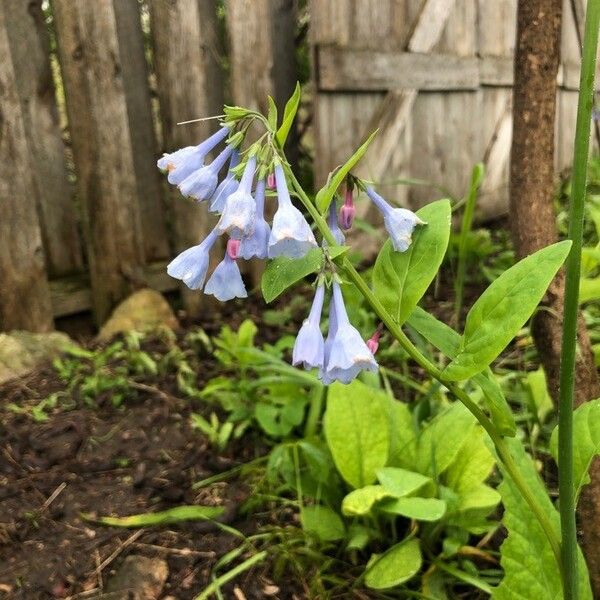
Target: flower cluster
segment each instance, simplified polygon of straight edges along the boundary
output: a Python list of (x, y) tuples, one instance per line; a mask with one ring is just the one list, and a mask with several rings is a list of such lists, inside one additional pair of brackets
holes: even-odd
[[(180, 280), (192, 290), (201, 290), (221, 301), (248, 297), (238, 264), (239, 259), (271, 259), (282, 257), (301, 259), (311, 250), (318, 247), (313, 231), (300, 210), (292, 204), (286, 176), (287, 165), (280, 149), (267, 134), (243, 152), (241, 148), (247, 128), (245, 117), (226, 123), (214, 134), (197, 146), (189, 146), (165, 155), (158, 160), (157, 166), (168, 174), (168, 182), (177, 186), (182, 194), (199, 202), (207, 202), (209, 211), (220, 215), (218, 222), (204, 240), (178, 255), (167, 267), (168, 274)], [(326, 384), (336, 381), (349, 384), (362, 370), (375, 371), (378, 367), (374, 357), (381, 332), (379, 328), (366, 343), (356, 328), (351, 325), (345, 306), (338, 276), (332, 261), (324, 261), (327, 266), (319, 276), (311, 309), (298, 334), (293, 351), (293, 364), (309, 369), (318, 368), (321, 380)], [(413, 229), (423, 222), (411, 211), (393, 207), (363, 181), (348, 174), (344, 201), (338, 214), (335, 200), (330, 203), (326, 220), (328, 231), (321, 244), (325, 253), (329, 244), (345, 245), (344, 231), (351, 229), (356, 213), (353, 194), (354, 186), (362, 189), (381, 212), (394, 249), (403, 252), (410, 246)], [(227, 237), (226, 250), (223, 258), (207, 280), (210, 252), (220, 236)], [(325, 340), (321, 331), (321, 317), (327, 288), (331, 288), (328, 332)], [(265, 200), (272, 195), (275, 189), (278, 205), (271, 225), (265, 220)], [(223, 143), (225, 147), (207, 164), (207, 156)], [(222, 170), (226, 174), (218, 181)]]

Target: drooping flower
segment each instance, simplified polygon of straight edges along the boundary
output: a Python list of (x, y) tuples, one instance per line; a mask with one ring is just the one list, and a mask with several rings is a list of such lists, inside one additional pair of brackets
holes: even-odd
[(230, 131), (230, 127), (224, 126), (200, 144), (196, 146), (191, 146), (185, 147), (172, 153), (163, 155), (157, 162), (158, 168), (164, 171), (168, 171), (168, 182), (174, 185), (178, 185), (194, 172), (202, 167), (207, 154), (229, 135)]
[(234, 150), (233, 146), (227, 146), (212, 162), (210, 165), (203, 166), (184, 179), (178, 186), (180, 191), (184, 196), (193, 198), (199, 201), (208, 200), (214, 193), (218, 183), (219, 172)]
[(229, 240), (223, 260), (217, 266), (206, 284), (204, 292), (208, 295), (214, 295), (219, 301), (227, 301), (236, 298), (247, 298), (247, 293), (237, 262), (230, 256), (237, 253), (237, 249), (230, 247), (231, 242), (237, 242), (234, 240)]
[(227, 199), (231, 195), (238, 189), (239, 183), (235, 175), (232, 171), (240, 162), (240, 155), (238, 151), (234, 150), (231, 155), (228, 172), (224, 179), (220, 182), (215, 191), (209, 200), (209, 212), (222, 213)]
[(331, 352), (331, 348), (337, 332), (337, 327), (335, 303), (335, 296), (332, 296), (330, 301), (328, 319), (329, 317), (328, 328), (328, 333), (324, 345), (324, 357), (323, 364), (319, 369), (319, 378), (325, 386), (333, 383), (334, 380), (327, 374), (326, 369)]
[(269, 240), (269, 257), (274, 258), (280, 256), (284, 256), (292, 258), (300, 258), (317, 245), (314, 235), (308, 223), (300, 211), (293, 206), (286, 183), (283, 169), (280, 165), (276, 165), (275, 172), (278, 201), (278, 209), (273, 220), (273, 225)]
[(250, 235), (242, 238), (240, 249), (240, 254), (244, 259), (248, 260), (254, 257), (261, 259), (266, 259), (268, 255), (268, 245), (270, 233), (270, 228), (264, 217), (265, 189), (265, 180), (261, 179), (257, 184), (255, 192), (256, 215), (254, 223), (254, 230)]
[(401, 208), (394, 208), (370, 187), (367, 187), (366, 192), (369, 197), (382, 214), (384, 219), (384, 225), (390, 237), (394, 250), (402, 252), (406, 251), (410, 245), (412, 240), (412, 233), (416, 225), (425, 225), (426, 223), (410, 210)]
[(245, 236), (249, 236), (253, 231), (256, 218), (256, 203), (251, 194), (251, 190), (256, 164), (256, 157), (250, 157), (246, 165), (237, 190), (232, 194), (227, 197), (221, 218), (218, 223), (216, 228), (219, 233), (228, 233), (231, 238), (239, 240)]
[(375, 371), (379, 368), (372, 353), (363, 340), (359, 332), (350, 324), (344, 304), (342, 293), (339, 284), (334, 281), (333, 286), (333, 293), (335, 304), (336, 332), (331, 347), (330, 353), (325, 372), (328, 378), (346, 384), (350, 383), (362, 370)]
[(353, 194), (351, 189), (347, 187), (345, 194), (344, 203), (340, 209), (339, 221), (341, 226), (344, 230), (349, 230), (352, 226), (356, 211), (353, 199)]
[(218, 233), (214, 230), (199, 244), (184, 251), (171, 261), (167, 267), (167, 272), (171, 277), (182, 280), (185, 285), (193, 290), (202, 289), (206, 276), (209, 264), (209, 253), (211, 249), (218, 237)]
[(329, 212), (327, 222), (332, 234), (336, 241), (338, 245), (344, 245), (345, 241), (345, 237), (338, 224), (337, 214), (336, 209), (335, 201), (332, 201), (329, 208)]
[(302, 364), (304, 369), (308, 370), (312, 368), (322, 367), (324, 362), (324, 340), (320, 328), (320, 323), (325, 291), (323, 283), (319, 283), (314, 298), (308, 318), (304, 320), (303, 324), (298, 334), (294, 345), (292, 363), (295, 366)]

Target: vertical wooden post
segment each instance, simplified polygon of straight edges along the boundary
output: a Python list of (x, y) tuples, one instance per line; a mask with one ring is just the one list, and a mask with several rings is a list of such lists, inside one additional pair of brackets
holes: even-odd
[(18, 93), (22, 108), (24, 129), (31, 160), (33, 181), (36, 187), (36, 198), (48, 272), (50, 276), (59, 276), (82, 270), (83, 258), (77, 223), (76, 211), (67, 177), (64, 145), (61, 136), (50, 62), (50, 44), (40, 0), (1, 0), (0, 7), (4, 16)]
[(21, 104), (15, 75), (16, 67), (12, 54), (7, 32), (9, 25), (5, 17), (5, 5), (0, 3), (0, 106), (0, 204), (2, 211), (0, 222), (0, 330), (24, 328), (36, 331), (45, 331), (52, 328), (52, 316), (48, 284), (45, 273), (44, 255), (35, 201), (36, 194), (32, 173), (32, 166), (26, 141)]
[(138, 0), (113, 0), (120, 52), (123, 84), (126, 97), (131, 141), (143, 232), (146, 261), (168, 258), (170, 252), (166, 224), (161, 177), (156, 165), (158, 146), (154, 130), (148, 73)]
[[(221, 73), (218, 63), (218, 50), (215, 0), (153, 0), (149, 5), (150, 11), (154, 61), (164, 136), (163, 148), (170, 151), (200, 142), (216, 129), (216, 120), (177, 126), (176, 122), (220, 114), (222, 110), (223, 97)], [(173, 216), (174, 242), (175, 250), (180, 251), (199, 242), (211, 227), (206, 207), (184, 198), (176, 189), (170, 188), (169, 205)], [(197, 315), (204, 299), (203, 295), (189, 290), (182, 285), (183, 300), (188, 313)]]
[(112, 0), (54, 0), (53, 5), (61, 66), (66, 96), (70, 130), (78, 179), (78, 188), (82, 203), (95, 316), (98, 322), (102, 322), (116, 303), (129, 293), (142, 278), (141, 271), (144, 261), (144, 251), (132, 146), (129, 130), (129, 121), (123, 79), (123, 60), (129, 59), (120, 55), (115, 15)]

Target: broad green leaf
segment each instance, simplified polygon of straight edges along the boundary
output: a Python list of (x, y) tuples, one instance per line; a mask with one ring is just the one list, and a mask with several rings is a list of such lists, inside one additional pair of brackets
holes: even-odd
[(369, 514), (375, 504), (386, 498), (389, 498), (393, 495), (381, 485), (367, 485), (367, 486), (354, 490), (344, 497), (342, 504), (342, 514), (349, 516), (363, 516)]
[(419, 472), (429, 475), (435, 478), (440, 475), (451, 465), (462, 446), (475, 427), (475, 418), (461, 403), (454, 403), (447, 410), (436, 417), (423, 431), (418, 440), (417, 453), (417, 461), (415, 466)]
[(447, 248), (451, 226), (451, 208), (449, 200), (439, 200), (423, 207), (416, 213), (427, 224), (416, 228), (411, 245), (405, 252), (394, 251), (390, 241), (386, 241), (377, 258), (373, 272), (373, 288), (375, 294), (386, 309), (399, 324), (404, 323), (428, 288), (438, 271)]
[[(583, 404), (576, 409), (573, 416), (573, 425), (574, 433), (573, 438), (575, 499), (577, 499), (583, 486), (590, 483), (589, 468), (594, 457), (600, 454), (600, 398)], [(558, 464), (558, 426), (552, 433), (550, 448), (553, 456)]]
[(365, 582), (368, 587), (372, 589), (388, 589), (399, 585), (407, 581), (417, 574), (421, 567), (422, 563), (422, 559), (419, 541), (418, 539), (411, 539), (400, 543), (393, 546), (383, 554), (375, 558), (367, 569), (365, 576)]
[(584, 303), (600, 299), (600, 277), (591, 278), (583, 277), (580, 281), (579, 303)]
[(329, 389), (324, 424), (325, 436), (336, 466), (343, 478), (355, 488), (360, 488), (375, 482), (377, 471), (386, 464), (389, 450), (389, 430), (386, 412), (388, 397), (384, 392), (369, 387), (356, 380), (349, 385), (334, 383)]
[(377, 478), (387, 492), (396, 497), (400, 497), (407, 496), (428, 485), (432, 482), (431, 478), (416, 472), (400, 468), (392, 467), (385, 467), (377, 471)]
[(388, 400), (388, 414), (390, 430), (390, 447), (388, 464), (395, 467), (403, 467), (410, 469), (414, 464), (416, 460), (417, 437), (416, 435), (413, 417), (407, 405), (390, 397)]
[[(314, 248), (307, 253), (304, 257), (297, 259), (282, 257), (277, 258), (269, 262), (262, 276), (261, 285), (263, 296), (267, 303), (271, 302), (288, 288), (305, 277), (320, 270), (322, 266), (324, 258), (323, 251), (319, 248)], [(328, 248), (329, 256), (333, 259), (347, 251), (346, 247), (338, 247)]]
[(442, 518), (446, 511), (446, 501), (435, 498), (430, 498), (408, 497), (388, 500), (384, 501), (379, 507), (381, 511), (390, 514), (397, 514), (412, 519), (424, 521), (436, 521)]
[(345, 538), (345, 529), (344, 524), (340, 516), (333, 510), (326, 506), (317, 505), (313, 506), (308, 506), (304, 507), (301, 513), (302, 526), (304, 530), (315, 535), (321, 540), (326, 542), (339, 540)]
[(274, 131), (277, 127), (277, 118), (278, 114), (277, 109), (275, 102), (269, 94), (268, 99), (268, 115), (267, 119), (270, 127)]
[(338, 168), (328, 182), (317, 194), (315, 200), (316, 205), (319, 211), (324, 214), (327, 210), (337, 190), (348, 174), (364, 155), (377, 132), (376, 129), (366, 140), (342, 166)]
[(111, 526), (126, 528), (137, 528), (160, 525), (166, 525), (193, 520), (208, 520), (215, 519), (222, 515), (224, 511), (223, 507), (205, 506), (189, 505), (191, 506), (181, 506), (162, 511), (133, 515), (125, 517), (101, 517), (95, 518), (90, 515), (81, 515), (84, 519)]
[[(494, 600), (532, 599), (539, 600), (558, 600), (563, 598), (559, 570), (547, 539), (541, 527), (532, 514), (531, 510), (506, 472), (502, 469), (504, 477), (499, 487), (504, 507), (503, 522), (508, 532), (508, 536), (501, 546), (501, 564), (504, 570), (504, 577), (492, 596)], [(519, 471), (525, 480), (535, 499), (549, 517), (558, 536), (559, 534), (559, 516), (548, 495), (531, 459), (526, 453), (521, 442), (511, 438), (508, 442)], [(587, 569), (580, 551), (579, 554), (579, 600), (592, 600)]]
[[(428, 341), (450, 359), (454, 359), (460, 350), (461, 336), (451, 328), (421, 308), (417, 306), (408, 319), (407, 323)], [(473, 377), (473, 381), (480, 387), (494, 423), (503, 435), (513, 437), (516, 433), (516, 426), (512, 411), (496, 378), (489, 367)]]
[(530, 317), (539, 303), (553, 278), (567, 256), (572, 243), (567, 240), (547, 247), (523, 259), (499, 276), (485, 291), (475, 303), (468, 313), (459, 353), (443, 372), (444, 376), (453, 381), (463, 380), (484, 370), (504, 349)]
[(481, 427), (476, 427), (469, 436), (458, 452), (454, 460), (447, 470), (445, 476), (445, 481), (447, 485), (460, 495), (468, 493), (471, 489), (479, 487), (490, 475), (495, 465), (495, 459), (485, 442), (485, 433)]
[(448, 511), (448, 516), (447, 520), (448, 524), (458, 526), (469, 530), (473, 527), (477, 527), (484, 523), (486, 519), (499, 503), (501, 499), (500, 494), (493, 488), (484, 484), (479, 484), (478, 486), (470, 488), (459, 496), (456, 503), (452, 503), (451, 507)]
[(292, 95), (288, 100), (285, 107), (281, 126), (279, 128), (276, 134), (277, 142), (282, 148), (285, 144), (288, 136), (299, 106), (301, 94), (301, 88), (299, 83), (297, 81), (295, 89)]

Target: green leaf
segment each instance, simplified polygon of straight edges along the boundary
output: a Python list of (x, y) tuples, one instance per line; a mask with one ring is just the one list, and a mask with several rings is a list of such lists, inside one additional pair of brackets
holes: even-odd
[(485, 291), (468, 313), (459, 353), (443, 372), (443, 376), (453, 381), (466, 379), (485, 369), (504, 349), (532, 314), (545, 293), (548, 286), (567, 256), (572, 243), (567, 240), (547, 247), (525, 258), (499, 276)]
[(407, 405), (390, 397), (388, 399), (388, 413), (390, 433), (390, 448), (388, 465), (396, 467), (404, 467), (410, 470), (413, 466), (416, 460), (417, 437), (416, 435), (413, 417)]
[(342, 514), (349, 516), (363, 516), (370, 513), (374, 505), (384, 499), (389, 498), (393, 495), (381, 485), (367, 485), (367, 486), (354, 490), (344, 497), (342, 504)]
[(431, 478), (409, 470), (395, 467), (385, 467), (377, 471), (377, 478), (386, 491), (390, 494), (398, 498), (409, 495), (432, 483)]
[(410, 247), (404, 252), (395, 252), (389, 240), (385, 243), (376, 260), (373, 272), (373, 288), (375, 294), (386, 309), (399, 324), (403, 324), (410, 315), (438, 272), (447, 248), (451, 226), (451, 208), (449, 200), (440, 200), (422, 207), (416, 214), (427, 224), (416, 229)]
[(457, 503), (452, 503), (452, 507), (448, 512), (447, 520), (448, 524), (464, 528), (468, 530), (484, 523), (487, 516), (494, 510), (501, 500), (500, 494), (493, 488), (484, 484), (481, 484), (476, 487), (471, 488), (459, 496)]
[(282, 148), (285, 144), (290, 130), (299, 106), (301, 95), (301, 88), (299, 83), (297, 81), (295, 89), (292, 95), (288, 100), (285, 107), (282, 123), (276, 134), (276, 141)]
[(317, 505), (313, 506), (308, 506), (304, 507), (301, 513), (302, 526), (304, 530), (315, 535), (321, 540), (326, 542), (339, 540), (345, 538), (345, 529), (344, 524), (340, 516), (333, 510), (326, 506)]
[(372, 589), (388, 589), (399, 585), (407, 581), (416, 575), (420, 569), (422, 564), (422, 559), (419, 541), (416, 539), (409, 539), (393, 546), (387, 551), (373, 560), (367, 570), (365, 576), (365, 582), (368, 587)]
[(337, 190), (345, 178), (352, 169), (360, 160), (366, 152), (368, 147), (377, 133), (377, 129), (366, 140), (342, 166), (338, 168), (328, 182), (317, 194), (315, 199), (315, 203), (319, 211), (324, 214), (327, 210)]
[[(324, 257), (322, 249), (318, 248), (314, 248), (307, 253), (304, 257), (297, 259), (282, 257), (277, 258), (269, 262), (262, 276), (261, 285), (263, 296), (266, 302), (270, 303), (289, 287), (301, 280), (305, 277), (320, 270), (323, 264)], [(328, 249), (329, 256), (333, 259), (346, 252), (349, 248), (337, 246)]]
[[(600, 454), (600, 399), (596, 399), (584, 403), (574, 411), (573, 419), (574, 487), (575, 498), (577, 499), (583, 486), (590, 483), (589, 468), (594, 457)], [(551, 435), (550, 449), (553, 456), (558, 464), (558, 427), (556, 427)]]
[(490, 476), (495, 464), (495, 459), (485, 442), (485, 433), (481, 427), (477, 427), (466, 440), (461, 447), (454, 460), (447, 470), (445, 477), (446, 484), (458, 493), (464, 493), (484, 482)]
[[(417, 306), (406, 322), (434, 346), (449, 358), (454, 359), (460, 350), (461, 336), (451, 328), (421, 308)], [(473, 381), (481, 388), (493, 421), (503, 435), (513, 437), (516, 433), (516, 426), (513, 413), (495, 376), (489, 367), (473, 377)]]
[(375, 482), (377, 471), (386, 464), (389, 450), (389, 431), (386, 411), (388, 396), (383, 392), (367, 386), (356, 380), (349, 385), (335, 383), (329, 387), (326, 412), (324, 418), (324, 428), (325, 436), (336, 466), (343, 478), (355, 488), (360, 488)]
[[(560, 575), (552, 550), (542, 529), (537, 520), (532, 515), (531, 510), (506, 472), (502, 469), (504, 478), (499, 488), (505, 510), (503, 518), (503, 522), (508, 532), (508, 536), (501, 546), (501, 563), (505, 575), (499, 586), (495, 589), (492, 598), (498, 600), (532, 599), (539, 600), (558, 600), (563, 598)], [(520, 473), (525, 480), (536, 501), (551, 520), (555, 533), (559, 535), (559, 516), (548, 495), (531, 459), (526, 453), (521, 442), (515, 438), (507, 441)], [(587, 569), (583, 557), (579, 550), (579, 600), (588, 600), (592, 598)]]
[(267, 119), (270, 126), (272, 130), (276, 130), (277, 126), (277, 119), (278, 113), (277, 108), (275, 102), (269, 94), (268, 99), (268, 114)]
[(579, 302), (584, 303), (600, 299), (600, 277), (591, 278), (583, 277), (580, 280)]
[(525, 379), (530, 395), (532, 411), (536, 417), (539, 424), (543, 424), (548, 416), (554, 412), (554, 405), (551, 397), (548, 391), (546, 377), (543, 367), (539, 367), (536, 371), (531, 371), (527, 372)]
[(86, 514), (81, 516), (86, 520), (91, 521), (110, 526), (126, 528), (138, 528), (159, 525), (166, 525), (193, 520), (208, 520), (215, 519), (222, 515), (224, 511), (224, 507), (204, 506), (189, 505), (191, 506), (181, 506), (162, 511), (140, 514), (124, 517), (101, 517), (95, 518), (91, 515)]
[(446, 502), (436, 498), (429, 498), (410, 497), (384, 501), (379, 508), (382, 512), (399, 515), (412, 519), (423, 521), (436, 521), (442, 518), (446, 511)]

